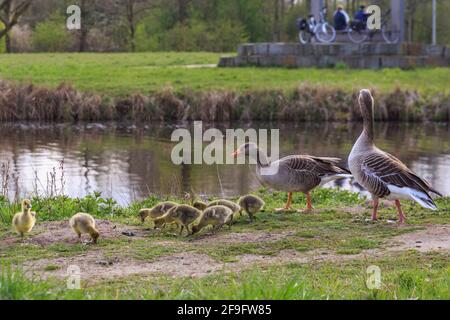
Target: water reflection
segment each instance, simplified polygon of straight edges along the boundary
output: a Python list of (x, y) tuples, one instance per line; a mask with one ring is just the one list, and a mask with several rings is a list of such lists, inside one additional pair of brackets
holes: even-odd
[[(101, 191), (106, 197), (113, 197), (123, 205), (152, 193), (165, 194), (182, 194), (187, 191), (193, 191), (198, 194), (233, 195), (242, 194), (259, 187), (253, 168), (243, 165), (174, 165), (169, 158), (174, 144), (169, 139), (174, 128), (183, 127), (192, 128), (192, 124), (154, 124), (143, 127), (138, 127), (119, 124), (48, 125), (2, 124), (0, 129), (0, 163), (9, 164), (10, 179), (8, 183), (9, 196), (16, 194), (27, 195), (37, 190), (41, 193), (49, 191), (48, 182), (54, 178), (58, 193), (63, 187), (64, 193), (74, 197), (83, 196), (93, 191)], [(448, 124), (412, 124), (378, 123), (376, 127), (376, 138), (378, 146), (400, 158), (415, 171), (432, 183), (434, 187), (445, 194), (450, 196), (450, 130)], [(346, 159), (353, 143), (361, 131), (361, 123), (325, 123), (271, 124), (255, 123), (235, 124), (233, 128), (280, 128), (280, 156), (298, 153), (308, 153), (321, 156), (337, 156)], [(349, 181), (340, 181), (340, 186), (348, 189), (357, 190)], [(221, 130), (232, 127), (227, 124), (213, 124)], [(59, 167), (64, 159), (64, 176), (61, 180)], [(52, 178), (53, 167), (56, 171), (56, 176)], [(204, 125), (204, 130), (212, 125)]]

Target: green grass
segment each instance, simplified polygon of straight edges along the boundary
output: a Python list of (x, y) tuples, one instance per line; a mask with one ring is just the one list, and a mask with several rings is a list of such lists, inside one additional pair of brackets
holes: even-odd
[(202, 91), (213, 89), (225, 89), (238, 91), (272, 89), (288, 90), (297, 87), (302, 83), (317, 84), (327, 87), (336, 87), (354, 91), (364, 87), (376, 88), (382, 91), (389, 92), (398, 87), (415, 90), (425, 94), (449, 93), (450, 74), (447, 68), (425, 68), (412, 70), (386, 69), (378, 71), (366, 70), (318, 69), (313, 68), (303, 69), (263, 68), (187, 68), (186, 65), (216, 64), (222, 54), (210, 53), (160, 53), (81, 53), (23, 54), (2, 55), (0, 61), (0, 75), (2, 79), (30, 82), (55, 88), (63, 81), (72, 84), (79, 90), (117, 95), (126, 95), (138, 92), (145, 94), (157, 91), (167, 86), (171, 86), (177, 91), (187, 90)]
[[(305, 264), (291, 263), (275, 266), (258, 267), (238, 273), (221, 273), (200, 278), (174, 278), (163, 276), (150, 276), (143, 279), (134, 276), (90, 285), (80, 290), (68, 290), (63, 282), (53, 281), (41, 282), (31, 281), (24, 277), (23, 272), (4, 266), (0, 277), (0, 299), (439, 299), (448, 300), (450, 296), (450, 282), (449, 255), (435, 253), (431, 254), (405, 253), (393, 257), (363, 261), (353, 261), (341, 263), (321, 263)], [(381, 287), (377, 289), (368, 289), (366, 285), (366, 270), (369, 265), (378, 265), (381, 270)]]
[[(196, 242), (191, 240), (209, 236), (204, 233), (190, 237), (174, 235), (175, 229), (170, 227), (161, 232), (151, 232), (145, 238), (131, 239), (122, 237), (114, 238), (101, 238), (97, 246), (89, 246), (60, 242), (42, 246), (29, 243), (11, 242), (6, 246), (2, 246), (5, 240), (15, 236), (10, 230), (10, 215), (0, 220), (0, 266), (1, 270), (0, 287), (0, 299), (159, 299), (197, 299), (201, 298), (222, 299), (414, 299), (445, 299), (449, 297), (449, 277), (450, 255), (446, 252), (420, 253), (413, 250), (385, 255), (352, 257), (347, 255), (357, 254), (370, 249), (382, 250), (391, 243), (392, 237), (421, 229), (427, 224), (448, 224), (450, 216), (450, 198), (436, 199), (439, 210), (435, 212), (425, 210), (409, 202), (404, 204), (408, 219), (406, 226), (400, 228), (386, 220), (396, 218), (395, 209), (382, 207), (380, 214), (382, 221), (374, 223), (365, 221), (370, 217), (370, 210), (356, 194), (336, 189), (317, 189), (312, 194), (316, 211), (310, 214), (288, 213), (281, 214), (274, 211), (286, 201), (286, 194), (262, 189), (257, 192), (266, 202), (265, 210), (257, 214), (255, 223), (248, 223), (247, 217), (237, 218), (230, 232), (227, 227), (219, 231), (219, 235), (225, 235), (229, 232), (251, 234), (283, 234), (270, 240), (233, 242), (211, 241)], [(65, 258), (101, 253), (105, 259), (149, 263), (159, 258), (178, 253), (206, 254), (218, 263), (237, 262), (243, 254), (276, 257), (286, 250), (300, 254), (334, 254), (341, 259), (335, 262), (283, 263), (279, 265), (250, 265), (246, 268), (225, 274), (216, 273), (200, 278), (183, 278), (152, 274), (136, 275), (97, 282), (83, 282), (83, 290), (66, 290), (64, 282), (57, 280), (31, 281), (21, 273), (20, 267), (25, 262), (50, 258), (40, 269), (50, 273), (62, 268), (51, 259), (61, 261)], [(85, 209), (99, 219), (105, 219), (135, 227), (140, 225), (137, 215), (137, 208), (151, 206), (163, 199), (152, 197), (126, 207), (121, 207), (97, 193), (81, 199), (62, 197), (51, 199), (33, 199), (33, 208), (37, 211), (38, 222), (65, 220), (75, 212)], [(374, 264), (381, 267), (383, 274), (383, 287), (378, 290), (369, 290), (365, 285), (365, 269)], [(296, 209), (306, 206), (304, 196), (296, 193), (293, 198)], [(19, 206), (3, 200), (1, 212), (14, 212)], [(362, 210), (355, 212), (354, 206), (363, 206)], [(33, 231), (28, 237), (36, 236), (38, 231)], [(146, 222), (145, 227), (152, 227), (152, 222)]]

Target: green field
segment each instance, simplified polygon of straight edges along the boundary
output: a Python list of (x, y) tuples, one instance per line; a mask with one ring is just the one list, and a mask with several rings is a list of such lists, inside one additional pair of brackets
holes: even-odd
[(326, 87), (336, 87), (348, 90), (358, 90), (363, 87), (377, 88), (382, 91), (391, 91), (398, 87), (405, 89), (417, 90), (423, 94), (449, 93), (450, 73), (448, 68), (429, 68), (410, 70), (386, 69), (379, 71), (363, 70), (327, 69), (239, 68), (211, 68), (209, 64), (217, 64), (221, 54), (210, 53), (56, 53), (54, 54), (2, 54), (0, 58), (0, 78), (32, 83), (52, 87), (58, 86), (62, 81), (68, 83), (83, 91), (105, 93), (113, 95), (126, 95), (134, 93), (147, 94), (171, 85), (176, 91), (185, 90), (206, 91), (210, 89), (225, 89), (237, 91), (273, 89), (290, 90), (304, 83), (317, 84)]
[[(381, 206), (381, 220), (375, 223), (369, 221), (370, 207), (354, 193), (323, 188), (312, 193), (316, 210), (312, 213), (276, 213), (273, 209), (282, 206), (286, 198), (286, 194), (260, 189), (259, 194), (266, 200), (266, 207), (253, 224), (249, 223), (247, 217), (237, 217), (231, 229), (225, 227), (216, 233), (206, 230), (194, 236), (179, 236), (174, 228), (169, 227), (161, 231), (153, 229), (150, 220), (141, 226), (136, 213), (139, 208), (155, 204), (159, 199), (154, 196), (124, 209), (97, 194), (81, 199), (58, 198), (33, 200), (33, 208), (38, 212), (38, 224), (22, 244), (10, 227), (11, 216), (19, 207), (2, 200), (0, 213), (0, 299), (267, 299), (450, 299), (450, 255), (448, 249), (448, 224), (450, 216), (450, 198), (437, 199), (439, 210), (435, 212), (425, 210), (412, 203), (405, 203), (404, 208), (408, 218), (404, 226), (397, 226), (395, 209), (386, 203)], [(80, 245), (67, 225), (67, 218), (76, 211), (87, 211), (93, 214), (102, 233), (98, 245)], [(81, 269), (81, 290), (66, 289), (66, 270), (69, 265), (79, 265)], [(377, 290), (366, 287), (366, 268), (372, 264), (381, 268), (382, 284)], [(304, 207), (305, 198), (297, 193), (294, 198), (296, 208)], [(135, 232), (134, 238), (124, 235), (123, 230)]]

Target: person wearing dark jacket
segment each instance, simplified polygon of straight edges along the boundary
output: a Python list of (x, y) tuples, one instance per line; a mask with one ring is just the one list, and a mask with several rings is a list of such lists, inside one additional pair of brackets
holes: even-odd
[(356, 20), (360, 21), (364, 23), (367, 23), (368, 16), (365, 12), (365, 6), (361, 5), (359, 8), (359, 10), (355, 13), (354, 18)]
[(338, 7), (337, 11), (333, 14), (334, 28), (337, 30), (345, 30), (347, 27), (349, 21), (348, 16), (348, 14), (341, 8), (343, 7)]

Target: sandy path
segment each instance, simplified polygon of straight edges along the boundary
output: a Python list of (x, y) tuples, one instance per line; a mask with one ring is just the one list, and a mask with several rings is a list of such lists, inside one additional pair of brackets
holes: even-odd
[[(374, 257), (380, 257), (397, 252), (413, 249), (423, 252), (437, 251), (442, 252), (450, 252), (450, 226), (444, 225), (427, 225), (424, 229), (397, 236), (389, 240), (386, 248), (366, 250), (358, 254), (346, 255), (340, 255), (328, 250), (314, 250), (306, 252), (300, 252), (293, 250), (284, 250), (273, 256), (266, 256), (249, 254), (238, 256), (235, 262), (219, 262), (205, 254), (190, 252), (172, 254), (158, 258), (154, 261), (149, 262), (123, 257), (105, 258), (101, 250), (93, 250), (77, 256), (51, 259), (43, 259), (25, 263), (24, 268), (29, 272), (42, 278), (55, 277), (64, 279), (67, 275), (67, 268), (73, 264), (80, 268), (82, 278), (88, 282), (140, 274), (156, 274), (160, 273), (174, 277), (201, 277), (220, 271), (234, 271), (248, 268), (256, 264), (265, 265), (291, 262), (300, 263), (335, 261), (344, 261)], [(195, 243), (210, 241), (225, 243), (274, 241), (290, 235), (290, 232), (278, 233), (259, 232), (261, 233), (232, 233), (211, 235), (210, 237), (200, 237), (191, 241)], [(49, 265), (58, 267), (58, 269), (50, 271), (45, 270)], [(166, 241), (160, 244), (171, 245), (171, 241)]]

